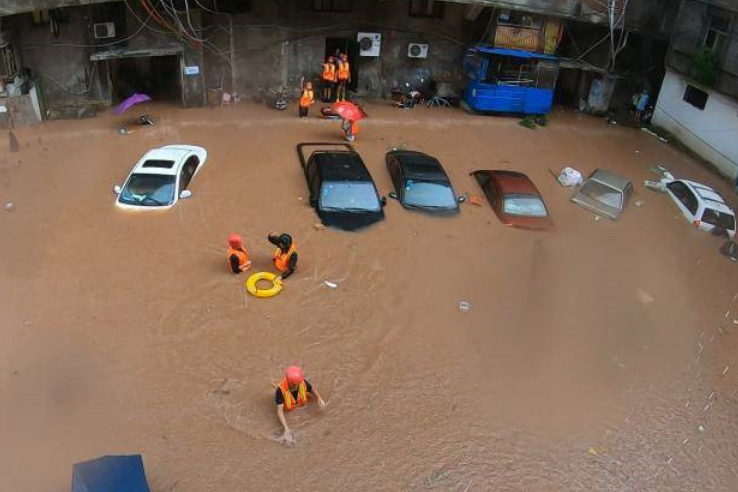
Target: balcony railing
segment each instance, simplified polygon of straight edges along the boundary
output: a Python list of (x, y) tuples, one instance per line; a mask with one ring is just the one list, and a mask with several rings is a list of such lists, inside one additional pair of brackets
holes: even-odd
[(533, 28), (518, 26), (498, 25), (496, 30), (494, 43), (495, 47), (514, 49), (536, 52), (543, 50), (544, 38), (542, 29), (537, 28)]

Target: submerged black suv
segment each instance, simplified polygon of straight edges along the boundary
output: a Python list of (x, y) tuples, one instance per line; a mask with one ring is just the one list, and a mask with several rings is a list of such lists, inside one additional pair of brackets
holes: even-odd
[[(384, 219), (383, 208), (387, 201), (384, 197), (380, 198), (372, 178), (361, 158), (351, 145), (330, 143), (302, 143), (297, 146), (297, 151), (308, 186), (310, 205), (314, 207), (323, 224), (346, 230), (354, 230), (367, 226)], [(306, 147), (316, 148), (306, 159), (305, 152)]]

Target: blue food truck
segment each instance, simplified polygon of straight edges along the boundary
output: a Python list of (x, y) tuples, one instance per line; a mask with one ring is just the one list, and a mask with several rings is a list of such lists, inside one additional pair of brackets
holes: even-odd
[(558, 62), (555, 56), (519, 50), (481, 46), (468, 49), (464, 57), (464, 68), (468, 81), (463, 101), (464, 105), (471, 111), (540, 115), (546, 114), (551, 110), (558, 71)]

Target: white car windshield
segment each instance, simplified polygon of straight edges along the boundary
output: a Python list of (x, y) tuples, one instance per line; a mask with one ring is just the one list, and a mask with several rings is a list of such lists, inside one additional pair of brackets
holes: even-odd
[(419, 181), (411, 179), (407, 179), (405, 183), (405, 188), (403, 200), (405, 204), (412, 206), (438, 208), (456, 208), (456, 199), (450, 186), (446, 183), (426, 181)]
[(381, 210), (381, 205), (378, 199), (375, 188), (371, 182), (324, 182), (321, 189), (320, 202), (319, 206), (321, 210), (330, 211), (360, 211), (375, 212)]
[(540, 198), (534, 195), (518, 194), (507, 194), (504, 196), (503, 209), (505, 214), (521, 216), (536, 217), (547, 217), (547, 212), (545, 206)]
[(614, 209), (621, 209), (622, 203), (622, 195), (620, 191), (605, 185), (596, 181), (590, 180), (580, 189), (579, 193), (594, 200)]
[(173, 204), (175, 187), (175, 176), (166, 175), (144, 174), (132, 174), (121, 193), (119, 199), (120, 203), (139, 206), (149, 206), (153, 207)]

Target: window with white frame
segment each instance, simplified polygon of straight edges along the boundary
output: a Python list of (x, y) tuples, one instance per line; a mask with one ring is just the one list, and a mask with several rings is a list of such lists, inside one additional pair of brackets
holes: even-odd
[(712, 50), (717, 53), (721, 53), (730, 38), (730, 17), (729, 13), (715, 8), (711, 13), (708, 26), (703, 43), (703, 46)]

